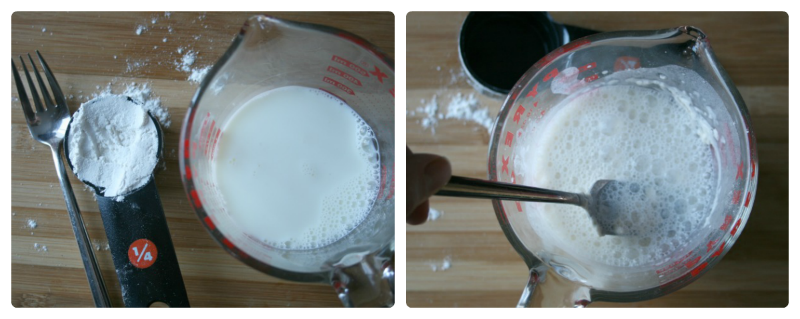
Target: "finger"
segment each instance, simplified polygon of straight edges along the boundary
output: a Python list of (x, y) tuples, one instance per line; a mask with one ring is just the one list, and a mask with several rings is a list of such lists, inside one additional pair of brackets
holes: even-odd
[(449, 161), (443, 157), (431, 154), (412, 154), (407, 149), (407, 215), (424, 201), (425, 201), (449, 181), (451, 174), (451, 167)]
[(428, 220), (429, 206), (429, 201), (426, 200), (416, 207), (411, 213), (407, 215), (407, 223), (413, 225), (419, 225), (423, 223)]

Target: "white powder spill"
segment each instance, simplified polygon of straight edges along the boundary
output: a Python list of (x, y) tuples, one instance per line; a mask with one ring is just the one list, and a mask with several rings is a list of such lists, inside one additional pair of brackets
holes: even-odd
[(43, 33), (46, 32), (46, 28), (43, 27), (42, 30)]
[(38, 252), (47, 252), (48, 250), (46, 245), (41, 245), (37, 243), (34, 243), (34, 249)]
[(420, 102), (424, 105), (417, 108), (417, 112), (426, 114), (425, 115), (420, 122), (423, 127), (427, 129), (431, 129), (433, 135), (435, 134), (435, 130), (438, 123), (438, 118), (437, 118), (439, 107), (437, 100), (437, 96), (435, 94), (427, 104), (424, 100)]
[(104, 250), (106, 251), (110, 249), (110, 246), (108, 240), (102, 241), (95, 239), (92, 240), (92, 241), (92, 245), (95, 250), (97, 251)]
[(126, 72), (130, 73), (131, 72), (138, 70), (148, 65), (149, 60), (148, 59), (140, 60), (132, 60), (129, 58), (126, 59), (127, 67)]
[(200, 68), (196, 68), (192, 69), (192, 71), (188, 79), (188, 81), (192, 82), (199, 83), (204, 79), (208, 72), (211, 68), (211, 66), (205, 66), (207, 67)]
[(451, 99), (448, 105), (446, 119), (456, 119), (464, 121), (470, 121), (478, 124), (487, 129), (490, 133), (493, 125), (493, 117), (489, 115), (488, 108), (482, 107), (474, 93), (464, 97), (461, 93), (459, 93)]
[(138, 25), (135, 30), (136, 35), (141, 35), (145, 30), (146, 32), (147, 28), (145, 25)]
[[(406, 112), (407, 116), (421, 116), (419, 123), (425, 129), (430, 129), (432, 134), (436, 135), (436, 128), (440, 120), (447, 119), (461, 120), (465, 125), (469, 122), (475, 123), (483, 127), (491, 134), (494, 120), (494, 115), (489, 113), (489, 109), (481, 104), (475, 93), (471, 93), (466, 95), (459, 92), (454, 95), (446, 92), (460, 83), (466, 81), (466, 76), (462, 70), (453, 70), (451, 69), (448, 76), (442, 78), (443, 84), (430, 99), (422, 99), (419, 106), (414, 109), (410, 109)], [(437, 66), (436, 70), (442, 72), (441, 66)]]
[(429, 208), (428, 219), (430, 221), (434, 221), (439, 219), (443, 215), (444, 211), (440, 211), (431, 207)]
[(155, 127), (147, 114), (148, 110), (165, 128), (170, 125), (169, 114), (160, 104), (160, 98), (154, 97), (148, 84), (139, 85), (132, 83), (127, 85), (123, 93), (118, 95), (112, 93), (109, 84), (106, 89), (89, 101), (82, 104), (80, 108), (73, 116), (73, 121), (70, 127), (69, 146), (69, 156), (74, 168), (74, 172), (80, 179), (104, 188), (104, 196), (113, 197), (118, 201), (123, 200), (126, 194), (142, 186), (148, 181), (157, 162), (157, 153), (158, 139)]
[(441, 271), (445, 271), (451, 268), (451, 256), (446, 256), (442, 262), (440, 263), (436, 262), (432, 262), (428, 264), (432, 271), (434, 272)]
[(189, 72), (191, 71), (191, 67), (194, 63), (197, 57), (197, 52), (193, 51), (194, 50), (189, 50), (182, 58), (180, 61), (175, 61), (176, 69), (185, 72)]
[(446, 113), (442, 113), (438, 95), (434, 95), (429, 101), (421, 100), (422, 106), (418, 107), (415, 111), (409, 111), (407, 115), (412, 116), (419, 114), (424, 115), (420, 122), (423, 128), (431, 130), (432, 134), (436, 134), (436, 127), (441, 119), (451, 119), (460, 120), (465, 123), (470, 122), (478, 124), (483, 127), (490, 133), (493, 126), (494, 116), (489, 113), (488, 107), (483, 107), (474, 93), (468, 95), (458, 94), (451, 96), (446, 106)]
[(37, 228), (38, 225), (36, 221), (32, 219), (28, 219), (27, 222), (28, 228), (33, 229)]
[(149, 84), (145, 83), (137, 86), (136, 83), (132, 83), (125, 88), (123, 95), (130, 97), (136, 102), (140, 104), (144, 110), (149, 111), (159, 122), (164, 128), (169, 128), (171, 124), (170, 114), (166, 109), (162, 107), (160, 97), (155, 97)]

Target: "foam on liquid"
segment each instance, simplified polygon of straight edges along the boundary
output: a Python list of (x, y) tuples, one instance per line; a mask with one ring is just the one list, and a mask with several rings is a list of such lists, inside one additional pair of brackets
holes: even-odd
[(637, 183), (644, 190), (616, 192), (617, 202), (628, 203), (626, 222), (639, 233), (635, 236), (599, 236), (586, 211), (578, 206), (530, 203), (527, 210), (532, 227), (551, 245), (557, 246), (575, 257), (590, 263), (599, 263), (614, 267), (650, 267), (666, 262), (673, 254), (678, 254), (699, 237), (697, 233), (706, 228), (714, 203), (717, 178), (714, 165), (715, 159), (704, 133), (707, 125), (698, 125), (699, 118), (670, 91), (633, 84), (601, 86), (565, 100), (556, 106), (533, 133), (526, 135), (527, 146), (520, 151), (521, 163), (517, 169), (524, 172), (524, 184), (547, 188), (588, 194), (595, 181), (606, 179)]
[(246, 102), (223, 127), (216, 156), (215, 172), (217, 183), (230, 215), (244, 232), (262, 240), (270, 246), (285, 249), (313, 249), (333, 243), (348, 234), (368, 215), (379, 190), (379, 160), (373, 131), (360, 116), (341, 100), (321, 90), (294, 86), (288, 86), (268, 91)]

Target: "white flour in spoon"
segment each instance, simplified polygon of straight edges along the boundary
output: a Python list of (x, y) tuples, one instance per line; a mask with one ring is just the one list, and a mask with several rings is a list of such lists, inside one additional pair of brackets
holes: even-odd
[(81, 180), (99, 187), (105, 187), (104, 196), (113, 197), (118, 201), (122, 201), (125, 195), (145, 185), (156, 167), (157, 162), (158, 138), (155, 124), (150, 118), (144, 106), (131, 102), (126, 95), (103, 94), (83, 104), (73, 116), (68, 139), (69, 156), (74, 172)]

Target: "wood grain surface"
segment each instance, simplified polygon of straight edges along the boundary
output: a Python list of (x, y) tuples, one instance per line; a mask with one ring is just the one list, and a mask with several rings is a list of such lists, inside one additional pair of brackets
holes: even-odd
[[(644, 302), (617, 304), (597, 302), (590, 307), (784, 307), (788, 305), (789, 244), (788, 204), (788, 141), (788, 66), (788, 15), (784, 13), (685, 13), (668, 12), (648, 13), (581, 13), (553, 12), (552, 16), (557, 22), (601, 31), (662, 29), (682, 25), (695, 25), (707, 34), (720, 61), (739, 89), (751, 113), (754, 131), (757, 137), (760, 170), (757, 195), (750, 218), (740, 238), (720, 263), (696, 282), (670, 295)], [(412, 307), (511, 307), (515, 305), (527, 279), (527, 268), (508, 242), (499, 227), (490, 201), (433, 197), (430, 205), (443, 213), (440, 218), (419, 226), (407, 226), (407, 304)], [(471, 121), (440, 119), (434, 133), (420, 124), (425, 114), (418, 109), (435, 97), (443, 109), (458, 92), (466, 96), (475, 92), (465, 81), (458, 58), (457, 35), (466, 13), (411, 12), (407, 17), (407, 144), (414, 152), (439, 154), (450, 158), (454, 174), (485, 179), (489, 136), (486, 129)], [(489, 114), (496, 115), (503, 102), (476, 94), (482, 106), (489, 107)], [(449, 269), (441, 269), (449, 260)]]
[[(12, 57), (39, 50), (47, 60), (66, 96), (73, 112), (84, 102), (110, 84), (116, 94), (129, 82), (147, 83), (171, 114), (172, 124), (164, 133), (166, 170), (156, 173), (156, 181), (181, 268), (191, 305), (197, 307), (271, 307), (342, 306), (332, 288), (323, 284), (302, 284), (277, 279), (250, 268), (227, 254), (206, 232), (188, 202), (180, 179), (177, 152), (183, 118), (198, 84), (187, 80), (190, 74), (175, 67), (187, 50), (198, 52), (192, 69), (212, 65), (225, 51), (247, 18), (255, 14), (247, 12), (208, 13), (120, 12), (31, 13), (17, 12), (12, 15)], [(11, 240), (11, 304), (16, 307), (94, 307), (49, 149), (31, 138), (17, 99), (17, 90), (12, 83), (11, 130), (11, 184)], [(349, 31), (368, 40), (394, 57), (394, 16), (391, 12), (373, 13), (283, 13), (268, 13), (279, 18), (327, 25)], [(96, 254), (114, 306), (123, 306), (119, 286), (109, 251), (104, 247), (107, 242), (96, 202), (80, 181), (68, 171), (90, 237), (96, 245)], [(139, 25), (147, 26), (138, 36), (136, 30)], [(28, 220), (35, 220), (37, 227), (30, 229)]]

